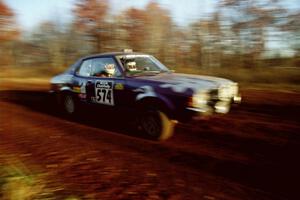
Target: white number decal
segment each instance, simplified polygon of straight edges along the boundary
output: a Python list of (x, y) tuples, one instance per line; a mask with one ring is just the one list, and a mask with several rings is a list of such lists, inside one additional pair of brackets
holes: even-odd
[(114, 105), (113, 92), (113, 81), (97, 81), (95, 85), (95, 99), (96, 103), (98, 103), (108, 105)]

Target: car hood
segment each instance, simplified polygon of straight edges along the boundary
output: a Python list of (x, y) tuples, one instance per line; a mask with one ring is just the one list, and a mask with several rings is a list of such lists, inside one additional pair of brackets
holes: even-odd
[(159, 82), (159, 86), (162, 88), (171, 88), (173, 91), (178, 92), (183, 92), (189, 89), (195, 90), (193, 91), (195, 92), (201, 90), (208, 90), (217, 89), (222, 86), (230, 85), (235, 83), (230, 80), (226, 79), (217, 77), (200, 75), (195, 75), (176, 73), (162, 73), (157, 75), (151, 76), (140, 76), (135, 78), (142, 79), (150, 80), (152, 81)]

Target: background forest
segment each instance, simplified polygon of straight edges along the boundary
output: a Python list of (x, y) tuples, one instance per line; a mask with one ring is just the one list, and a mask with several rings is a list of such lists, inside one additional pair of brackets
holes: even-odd
[[(72, 11), (73, 19), (70, 23), (62, 23), (57, 20), (45, 21), (31, 30), (23, 30), (16, 21), (16, 14), (4, 1), (0, 0), (0, 78), (17, 77), (43, 77), (47, 78), (64, 70), (80, 57), (89, 54), (113, 51), (119, 51), (125, 48), (130, 48), (135, 51), (149, 53), (155, 56), (171, 69), (181, 72), (222, 76), (230, 78), (243, 83), (292, 85), (297, 86), (300, 82), (300, 9), (289, 9), (282, 6), (278, 0), (219, 0), (213, 12), (200, 19), (191, 21), (185, 26), (181, 26), (175, 23), (168, 8), (161, 5), (159, 1), (151, 1), (143, 8), (135, 8), (131, 7), (117, 14), (110, 13), (110, 0), (76, 0)], [(276, 44), (284, 48), (271, 48), (269, 44)]]

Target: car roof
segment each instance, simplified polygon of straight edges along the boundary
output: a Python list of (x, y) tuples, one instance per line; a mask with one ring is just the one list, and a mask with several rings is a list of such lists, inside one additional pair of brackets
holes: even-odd
[(146, 55), (148, 54), (137, 52), (108, 52), (106, 53), (94, 54), (86, 56), (80, 59), (83, 60), (96, 57), (109, 56), (120, 56), (125, 55), (123, 56), (128, 55)]

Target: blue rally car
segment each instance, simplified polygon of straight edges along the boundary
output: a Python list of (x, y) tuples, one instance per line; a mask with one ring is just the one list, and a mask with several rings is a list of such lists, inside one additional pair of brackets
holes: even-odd
[(153, 139), (162, 140), (169, 138), (173, 133), (175, 124), (179, 121), (188, 121), (196, 116), (217, 113), (228, 113), (232, 103), (237, 103), (241, 101), (238, 89), (238, 84), (230, 80), (216, 77), (174, 73), (152, 56), (146, 54), (133, 52), (129, 50), (121, 52), (107, 53), (88, 56), (80, 59), (65, 72), (52, 78), (51, 83), (51, 92), (56, 96), (61, 107), (66, 114), (73, 115), (85, 104), (94, 105), (98, 106), (100, 109), (105, 107), (116, 108), (123, 108), (131, 110), (135, 115), (137, 119), (137, 125), (142, 131)]

